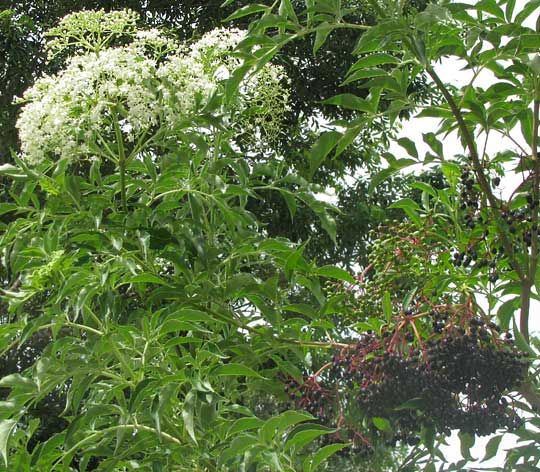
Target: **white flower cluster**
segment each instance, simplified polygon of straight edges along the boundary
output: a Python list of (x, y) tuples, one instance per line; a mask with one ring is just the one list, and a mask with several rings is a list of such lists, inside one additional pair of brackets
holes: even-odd
[(231, 72), (242, 63), (240, 60), (232, 54), (237, 45), (246, 37), (246, 32), (236, 28), (226, 29), (222, 28), (212, 30), (195, 43), (191, 45), (189, 54), (197, 62), (202, 64), (206, 73), (207, 74), (218, 79), (226, 79)]
[(159, 30), (155, 29), (151, 29), (149, 30), (143, 30), (137, 31), (133, 39), (132, 45), (140, 50), (142, 54), (147, 55), (149, 54), (157, 60), (174, 52), (178, 53), (180, 49), (180, 45), (171, 38), (163, 36)]
[(47, 45), (52, 56), (70, 47), (75, 47), (76, 51), (98, 51), (108, 46), (110, 42), (122, 36), (135, 34), (137, 28), (136, 23), (139, 18), (139, 14), (131, 10), (128, 9), (110, 12), (105, 12), (104, 10), (88, 11), (83, 10), (66, 15), (57, 26), (47, 32), (45, 35), (52, 38)]
[[(24, 96), (25, 105), (22, 110), (17, 124), (24, 158), (32, 165), (48, 158), (72, 159), (100, 155), (114, 159), (117, 148), (115, 133), (120, 132), (125, 143), (136, 143), (141, 139), (150, 137), (159, 130), (162, 135), (175, 136), (178, 126), (185, 127), (213, 93), (223, 87), (223, 82), (240, 64), (240, 60), (230, 53), (245, 36), (244, 31), (219, 29), (209, 33), (189, 47), (178, 48), (163, 61), (161, 51), (170, 50), (171, 41), (163, 38), (154, 30), (137, 33), (130, 45), (88, 53), (73, 57), (58, 75), (42, 77)], [(228, 110), (234, 123), (231, 127), (237, 132), (260, 137), (276, 135), (282, 115), (286, 109), (288, 96), (284, 70), (268, 63), (258, 75), (250, 78), (241, 86), (236, 104)], [(126, 18), (117, 21), (132, 21), (129, 11)], [(112, 29), (115, 23), (114, 17), (107, 28)]]
[(174, 129), (178, 125), (186, 121), (186, 117), (193, 115), (197, 110), (199, 105), (203, 106), (215, 90), (215, 82), (205, 72), (202, 64), (189, 55), (176, 55), (168, 58), (166, 62), (159, 67), (158, 74), (161, 84), (159, 89), (162, 94), (162, 109), (164, 125), (170, 129)]
[[(107, 49), (98, 54), (92, 53), (72, 58), (65, 69), (55, 76), (49, 76), (39, 79), (34, 86), (25, 93), (24, 99), (28, 101), (21, 113), (17, 124), (23, 154), (29, 163), (35, 164), (47, 157), (72, 158), (81, 155), (96, 153), (92, 149), (93, 145), (100, 145), (114, 135), (115, 118), (124, 131), (126, 141), (133, 141), (137, 135), (157, 125), (160, 109), (156, 88), (152, 86), (156, 73), (156, 66), (153, 60), (139, 55), (137, 51), (129, 47)], [(104, 155), (107, 150), (103, 148)]]
[(271, 64), (267, 64), (258, 74), (248, 79), (242, 87), (241, 95), (243, 98), (238, 115), (237, 127), (242, 130), (250, 136), (250, 144), (261, 143), (265, 147), (266, 143), (274, 141), (283, 130), (283, 118), (289, 107), (289, 82), (283, 67)]

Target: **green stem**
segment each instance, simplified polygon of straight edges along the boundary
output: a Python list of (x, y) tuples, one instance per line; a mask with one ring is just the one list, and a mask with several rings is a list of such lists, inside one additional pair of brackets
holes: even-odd
[(503, 224), (498, 202), (491, 189), (480, 160), (474, 139), (463, 117), (463, 116), (452, 95), (431, 66), (427, 66), (426, 71), (434, 81), (446, 100), (458, 124), (461, 134), (465, 141), (479, 185), (482, 191), (487, 198), (491, 209), (494, 214), (499, 231), (498, 232), (510, 264), (522, 282), (527, 277), (515, 257), (512, 245), (507, 235), (506, 230)]
[(175, 437), (163, 431), (159, 432), (155, 429), (147, 426), (141, 425), (128, 424), (126, 425), (119, 425), (106, 428), (98, 431), (85, 437), (65, 452), (61, 457), (56, 460), (55, 465), (61, 462), (65, 457), (75, 453), (83, 446), (97, 438), (107, 435), (109, 433), (119, 431), (143, 431), (150, 432), (164, 439), (181, 446), (183, 443)]
[[(530, 259), (528, 269), (527, 279), (522, 282), (521, 306), (520, 315), (520, 331), (527, 343), (529, 342), (529, 324), (531, 291), (537, 274), (538, 256), (538, 237), (539, 205), (531, 206), (531, 227), (531, 248)], [(533, 176), (532, 193), (533, 205), (539, 200), (540, 166), (538, 156), (538, 130), (540, 118), (540, 101), (538, 97), (538, 90), (535, 90), (535, 97), (533, 105), (533, 132), (531, 146), (531, 158), (533, 166)]]
[(121, 202), (122, 208), (124, 212), (127, 212), (126, 184), (125, 169), (127, 162), (125, 151), (125, 148), (122, 135), (118, 121), (118, 115), (115, 109), (112, 113), (115, 135), (118, 151), (118, 163), (120, 174), (120, 180)]
[(127, 212), (127, 206), (126, 187), (125, 166), (125, 162), (119, 160), (120, 179), (121, 201), (122, 208), (124, 212)]

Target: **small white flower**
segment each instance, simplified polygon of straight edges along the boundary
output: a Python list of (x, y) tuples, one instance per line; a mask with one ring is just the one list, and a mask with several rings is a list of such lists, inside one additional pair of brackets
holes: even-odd
[[(176, 127), (185, 125), (216, 91), (220, 91), (224, 82), (242, 62), (232, 53), (247, 33), (237, 29), (218, 29), (208, 33), (189, 47), (171, 49), (171, 43), (161, 37), (158, 30), (140, 31), (131, 45), (74, 56), (58, 75), (41, 77), (23, 96), (24, 104), (17, 124), (23, 156), (30, 164), (36, 164), (46, 158), (67, 159), (95, 156), (96, 149), (102, 149), (103, 157), (116, 150), (114, 138), (117, 125), (126, 144), (133, 143), (159, 129), (162, 133), (176, 136)], [(283, 68), (268, 63), (258, 74), (250, 78), (240, 87), (236, 102), (227, 109), (233, 129), (242, 134), (270, 140), (279, 133), (283, 114), (287, 108), (288, 94), (287, 81)], [(103, 28), (113, 31), (132, 21), (131, 14), (110, 17)], [(156, 53), (156, 49), (146, 47), (152, 42), (162, 44), (168, 53)], [(106, 14), (84, 16), (98, 30), (97, 19)]]

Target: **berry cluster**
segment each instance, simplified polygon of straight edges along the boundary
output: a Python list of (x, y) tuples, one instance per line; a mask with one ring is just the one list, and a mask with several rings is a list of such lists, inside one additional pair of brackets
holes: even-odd
[(472, 229), (475, 227), (477, 215), (477, 211), (479, 208), (479, 191), (474, 187), (475, 182), (474, 175), (469, 167), (465, 166), (461, 174), (460, 180), (461, 184), (460, 201), (462, 202), (460, 208), (462, 210), (469, 210), (465, 215), (465, 220), (466, 226)]
[[(327, 437), (325, 441), (350, 439), (365, 452), (373, 442), (383, 441), (390, 446), (400, 441), (412, 445), (419, 441), (419, 434), (423, 428), (428, 427), (439, 433), (449, 434), (454, 429), (480, 436), (491, 434), (500, 428), (516, 429), (522, 422), (505, 396), (509, 389), (518, 386), (523, 379), (528, 365), (525, 355), (517, 350), (509, 333), (501, 336), (499, 327), (475, 317), (456, 320), (455, 313), (429, 313), (433, 334), (424, 342), (407, 342), (404, 323), (395, 331), (381, 334), (367, 333), (356, 343), (334, 354), (330, 362), (317, 373), (301, 383), (293, 382), (286, 385), (290, 396), (293, 391), (296, 406), (307, 410), (319, 417), (324, 424), (341, 429), (339, 434)], [(383, 418), (391, 428), (381, 428), (376, 423)]]

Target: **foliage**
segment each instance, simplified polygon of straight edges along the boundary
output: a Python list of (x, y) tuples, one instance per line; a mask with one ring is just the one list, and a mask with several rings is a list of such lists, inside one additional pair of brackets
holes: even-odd
[[(436, 133), (423, 134), (431, 150), (421, 158), (414, 142), (404, 137), (398, 141), (408, 156), (401, 159), (389, 153), (382, 154), (389, 166), (371, 180), (372, 189), (397, 172), (415, 163), (439, 168), (447, 181), (441, 189), (420, 181), (411, 185), (422, 192), (420, 203), (406, 197), (392, 204), (406, 212), (412, 229), (384, 235), (372, 261), (359, 279), (360, 297), (351, 294), (354, 284), (333, 290), (346, 298), (351, 320), (359, 318), (357, 325), (392, 340), (384, 349), (404, 357), (404, 362), (414, 363), (413, 346), (419, 348), (429, 370), (436, 352), (422, 346), (427, 343), (452, 342), (454, 330), (463, 330), (464, 337), (477, 337), (477, 324), (499, 322), (503, 330), (512, 329), (519, 351), (509, 355), (526, 356), (531, 367), (527, 379), (513, 381), (512, 405), (525, 412), (528, 421), (514, 432), (527, 444), (508, 453), (505, 467), (515, 470), (529, 470), (540, 461), (537, 451), (536, 414), (540, 405), (535, 367), (539, 340), (529, 332), (530, 300), (539, 300), (538, 263), (538, 204), (540, 173), (537, 154), (540, 99), (537, 49), (539, 45), (537, 32), (523, 24), (538, 6), (531, 2), (518, 12), (514, 1), (480, 2), (472, 5), (441, 2), (416, 13), (401, 2), (370, 2), (378, 19), (375, 26), (355, 23), (348, 8), (339, 1), (310, 1), (303, 10), (293, 11), (286, 0), (272, 7), (261, 8), (251, 30), (251, 42), (243, 44), (246, 56), (255, 43), (257, 51), (247, 63), (262, 64), (286, 45), (308, 35), (315, 35), (315, 52), (326, 41), (331, 31), (344, 29), (361, 33), (354, 49), (357, 59), (350, 69), (346, 82), (357, 84), (359, 93), (341, 93), (326, 102), (362, 113), (357, 119), (335, 123), (339, 125), (321, 138), (325, 144), (314, 148), (311, 165), (316, 168), (333, 153), (336, 159), (364, 127), (384, 117), (394, 124), (404, 113), (419, 107), (409, 85), (423, 72), (430, 77), (430, 85), (444, 97), (440, 104), (424, 106), (418, 117), (440, 117), (441, 123)], [(404, 466), (435, 471), (435, 458), (445, 461), (435, 446), (438, 440), (424, 431)], [(449, 56), (461, 60), (471, 72), (472, 80), (459, 90), (444, 83), (437, 73), (436, 62)], [(385, 419), (376, 419), (366, 406), (357, 414), (383, 431), (400, 430), (395, 414), (387, 410)], [(504, 168), (522, 173), (522, 181), (507, 198), (497, 191)], [(299, 383), (311, 385), (309, 392), (326, 392), (323, 374), (330, 364), (323, 356), (313, 375)], [(383, 394), (376, 366), (353, 362), (347, 369), (374, 379), (375, 396)], [(448, 156), (439, 137), (457, 131), (466, 155)], [(464, 341), (461, 346), (471, 359), (487, 357), (476, 342)], [(463, 462), (456, 466), (461, 471), (469, 458), (470, 437), (461, 426)], [(491, 73), (493, 84), (487, 90), (475, 84), (480, 72)], [(489, 142), (506, 137), (508, 149), (489, 154)], [(469, 414), (476, 408), (489, 415), (480, 398), (469, 400), (465, 407)], [(451, 317), (441, 317), (435, 306), (451, 307)], [(468, 385), (487, 383), (469, 371)], [(494, 457), (498, 441), (491, 442), (487, 456)], [(353, 378), (348, 387), (354, 390), (363, 385)], [(490, 334), (495, 345), (502, 343), (495, 331)], [(458, 309), (472, 300), (472, 311)], [(404, 328), (418, 324), (411, 335)], [(237, 14), (252, 14), (248, 7)], [(505, 386), (493, 399), (501, 398)], [(413, 407), (421, 415), (422, 405)], [(468, 319), (482, 320), (470, 325)], [(452, 369), (446, 360), (443, 368)], [(505, 351), (496, 348), (499, 357)]]
[[(112, 124), (99, 149), (111, 149), (109, 163), (62, 158), (1, 167), (12, 180), (11, 201), (1, 208), (19, 216), (5, 227), (0, 243), (9, 321), (0, 327), (7, 352), (43, 331), (49, 340), (33, 367), (0, 380), (9, 392), (0, 411), (0, 452), (15, 470), (135, 470), (314, 470), (333, 454), (375, 457), (396, 446), (410, 448), (397, 470), (465, 470), (475, 435), (513, 431), (525, 444), (507, 452), (504, 469), (529, 470), (538, 466), (538, 337), (528, 329), (532, 300), (539, 300), (538, 237), (540, 166), (537, 153), (540, 103), (539, 36), (522, 23), (538, 5), (530, 3), (517, 13), (514, 2), (440, 3), (419, 11), (397, 2), (372, 3), (373, 26), (355, 22), (356, 4), (310, 0), (302, 7), (285, 0), (272, 5), (244, 6), (229, 18), (235, 20), (257, 16), (231, 62), (240, 65), (203, 100), (198, 100), (186, 133), (183, 123), (158, 119), (151, 131), (154, 140), (146, 152), (122, 153), (126, 118), (105, 108), (106, 125)], [(420, 115), (441, 118), (440, 129), (423, 136), (431, 151), (420, 158), (415, 143), (405, 137), (397, 141), (408, 157), (382, 153), (389, 166), (370, 179), (370, 191), (413, 164), (435, 167), (445, 179), (441, 186), (417, 178), (409, 185), (420, 198), (401, 197), (390, 206), (407, 214), (407, 223), (381, 227), (370, 258), (356, 277), (341, 268), (310, 262), (304, 244), (295, 245), (261, 227), (248, 205), (273, 193), (284, 200), (292, 219), (298, 213), (298, 199), (312, 210), (333, 241), (337, 233), (328, 207), (312, 194), (320, 189), (293, 173), (283, 158), (254, 163), (228, 120), (231, 113), (247, 114), (241, 105), (246, 82), (289, 45), (309, 37), (317, 54), (334, 30), (361, 34), (352, 52), (356, 59), (347, 76), (349, 91), (326, 100), (326, 105), (355, 111), (328, 125), (309, 152), (309, 174), (313, 175), (332, 154), (337, 161), (360, 134), (376, 124), (394, 124), (422, 105)], [(68, 390), (60, 431), (50, 438), (31, 441), (39, 423), (31, 411), (57, 389)], [(434, 65), (443, 57), (460, 58), (473, 73), (473, 81), (459, 89), (444, 84)], [(447, 465), (440, 448), (451, 428), (459, 428), (463, 461)], [(429, 85), (444, 99), (434, 105), (420, 102), (413, 84), (423, 73), (430, 77)], [(522, 173), (522, 181), (507, 198), (497, 191), (504, 168)], [(455, 131), (463, 143), (464, 155), (448, 156), (439, 137)], [(509, 149), (491, 155), (486, 144), (494, 136), (510, 139)], [(492, 71), (495, 83), (485, 90), (474, 83), (481, 71)], [(290, 408), (263, 418), (263, 401)], [(485, 458), (496, 456), (501, 435), (489, 441)]]
[[(284, 398), (277, 379), (283, 369), (297, 372), (293, 359), (303, 357), (314, 333), (302, 332), (306, 318), (288, 316), (291, 293), (302, 286), (311, 292), (323, 311), (325, 300), (319, 278), (331, 276), (330, 267), (319, 268), (302, 257), (303, 247), (263, 235), (254, 216), (246, 208), (247, 200), (269, 190), (282, 194), (291, 207), (298, 197), (320, 217), (325, 228), (336, 237), (328, 205), (316, 200), (308, 183), (288, 171), (281, 161), (250, 167), (234, 145), (235, 128), (227, 125), (228, 113), (251, 113), (250, 107), (240, 107), (250, 92), (250, 81), (224, 104), (222, 82), (218, 81), (189, 120), (168, 121), (162, 111), (139, 127), (129, 121), (134, 111), (130, 94), (153, 85), (155, 65), (148, 65), (142, 51), (125, 45), (77, 55), (55, 79), (40, 79), (34, 88), (44, 90), (41, 95), (31, 95), (20, 119), (37, 104), (46, 105), (56, 86), (64, 90), (65, 106), (74, 107), (67, 74), (83, 81), (87, 103), (102, 103), (98, 109), (78, 100), (77, 118), (102, 138), (97, 142), (81, 139), (82, 146), (63, 154), (45, 138), (34, 145), (42, 152), (16, 159), (16, 165), (3, 165), (2, 172), (14, 180), (9, 194), (14, 201), (1, 208), (18, 216), (4, 228), (1, 240), (3, 277), (6, 282), (2, 297), (9, 313), (0, 333), (8, 353), (44, 332), (45, 342), (36, 362), (21, 374), (13, 373), (0, 380), (0, 387), (7, 390), (0, 425), (0, 449), (6, 468), (20, 470), (184, 470), (236, 470), (246, 468), (293, 470), (303, 460), (305, 470), (314, 470), (325, 458), (348, 444), (322, 449), (302, 458), (299, 453), (312, 439), (330, 432), (307, 413), (292, 411), (260, 419), (246, 406), (248, 400), (270, 391), (275, 403)], [(34, 411), (60, 390), (67, 399), (55, 435), (42, 437)], [(220, 67), (236, 62), (219, 43), (204, 38), (187, 51), (193, 64), (201, 47), (216, 47)], [(126, 90), (91, 58), (126, 70)], [(180, 83), (173, 89), (178, 101), (198, 92)], [(106, 60), (115, 53), (131, 59), (118, 64)], [(21, 133), (23, 147), (34, 136)], [(296, 196), (285, 187), (291, 183), (297, 187)], [(264, 114), (265, 101), (258, 99), (258, 108)], [(63, 132), (74, 132), (65, 122)], [(45, 106), (44, 113), (59, 111)], [(140, 133), (130, 141), (129, 132)]]

